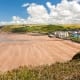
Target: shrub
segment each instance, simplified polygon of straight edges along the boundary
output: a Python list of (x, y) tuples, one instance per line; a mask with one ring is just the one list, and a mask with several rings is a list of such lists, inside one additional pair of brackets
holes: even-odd
[(12, 31), (14, 33), (23, 33), (27, 32), (27, 27), (20, 27), (18, 28), (13, 28)]
[(69, 37), (71, 38), (71, 40), (75, 42), (80, 43), (80, 38), (78, 38), (73, 36)]

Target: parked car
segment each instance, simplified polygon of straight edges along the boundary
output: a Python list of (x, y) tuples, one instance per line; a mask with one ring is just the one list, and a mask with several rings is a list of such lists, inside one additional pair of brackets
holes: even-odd
[(48, 36), (48, 37), (52, 38), (55, 37), (54, 34), (49, 33)]

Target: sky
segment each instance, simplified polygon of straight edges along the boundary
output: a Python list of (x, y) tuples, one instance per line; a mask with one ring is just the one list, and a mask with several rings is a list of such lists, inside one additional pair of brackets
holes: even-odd
[(0, 25), (9, 24), (69, 24), (76, 23), (80, 23), (80, 0), (0, 0)]
[[(1, 21), (6, 21), (7, 19), (7, 21), (11, 20), (12, 16), (19, 16), (25, 18), (27, 17), (26, 9), (22, 7), (21, 6), (25, 3), (33, 3), (45, 5), (45, 3), (48, 1), (46, 0), (0, 0), (0, 21), (3, 20)], [(60, 2), (62, 0), (49, 0), (54, 4), (56, 4)]]

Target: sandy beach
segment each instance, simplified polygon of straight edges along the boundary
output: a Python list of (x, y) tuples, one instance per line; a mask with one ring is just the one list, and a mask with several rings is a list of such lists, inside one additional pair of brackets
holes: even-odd
[(63, 40), (55, 38), (50, 38), (47, 36), (37, 36), (26, 34), (0, 34), (0, 71), (5, 71), (10, 70), (16, 68), (18, 68), (20, 66), (24, 66), (24, 65), (28, 66), (32, 65), (30, 66), (36, 66), (49, 64), (49, 65), (53, 63), (60, 62), (64, 62), (70, 60), (71, 60), (72, 57), (79, 51), (80, 51), (80, 44), (72, 42), (72, 41), (67, 40)]

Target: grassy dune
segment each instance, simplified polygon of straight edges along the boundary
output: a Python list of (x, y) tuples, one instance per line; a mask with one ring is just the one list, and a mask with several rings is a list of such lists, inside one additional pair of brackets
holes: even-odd
[(62, 63), (58, 63), (48, 66), (50, 65), (36, 67), (34, 68), (27, 68), (26, 66), (22, 67), (20, 67), (17, 69), (10, 71), (4, 73), (0, 75), (0, 80), (80, 80), (80, 61), (69, 61), (71, 62)]

